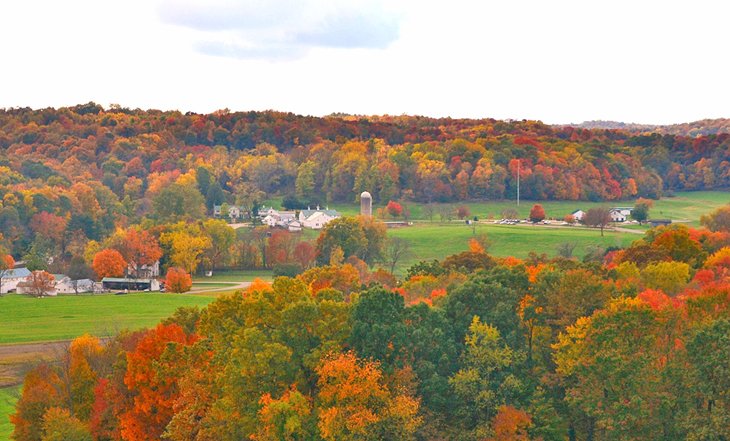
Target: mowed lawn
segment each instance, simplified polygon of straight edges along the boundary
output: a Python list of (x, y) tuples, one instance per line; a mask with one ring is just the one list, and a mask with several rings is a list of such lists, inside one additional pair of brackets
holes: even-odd
[[(476, 229), (476, 234), (486, 234), (492, 244), (488, 251), (490, 254), (501, 257), (512, 256), (524, 258), (532, 251), (553, 256), (557, 254), (557, 248), (560, 244), (570, 242), (576, 245), (573, 254), (578, 257), (584, 256), (592, 246), (600, 246), (604, 248), (612, 246), (626, 246), (643, 236), (639, 234), (621, 232), (605, 231), (603, 238), (598, 229), (559, 227), (546, 227), (540, 226), (479, 224)], [(411, 257), (398, 264), (399, 272), (420, 260), (443, 259), (448, 256), (467, 250), (469, 240), (474, 236), (472, 227), (461, 224), (418, 223), (413, 226), (388, 230), (389, 236), (402, 238), (408, 241), (411, 247)]]
[(15, 405), (20, 393), (20, 387), (11, 387), (9, 388), (0, 388), (0, 440), (9, 440), (13, 429), (13, 427), (9, 420), (9, 416), (15, 412)]
[(140, 293), (141, 294), (81, 296), (60, 296), (39, 299), (20, 295), (7, 295), (0, 298), (0, 344), (50, 341), (72, 339), (86, 333), (102, 336), (113, 335), (124, 329), (135, 329), (154, 326), (161, 320), (171, 315), (180, 306), (205, 306), (216, 298), (218, 293), (190, 295), (182, 294)]

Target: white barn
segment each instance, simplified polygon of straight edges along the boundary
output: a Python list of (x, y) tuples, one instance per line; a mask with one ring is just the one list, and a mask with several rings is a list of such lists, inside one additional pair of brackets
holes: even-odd
[(322, 211), (318, 206), (316, 210), (301, 210), (299, 214), (299, 221), (304, 228), (319, 229), (323, 228), (328, 223), (332, 220), (340, 217), (340, 214), (335, 210), (326, 209)]
[(26, 268), (15, 268), (13, 269), (8, 269), (0, 271), (0, 294), (4, 294), (17, 289), (18, 283), (26, 281), (31, 274), (31, 272)]
[(624, 222), (627, 220), (627, 216), (622, 210), (617, 208), (614, 208), (609, 211), (612, 221), (613, 222)]
[(579, 222), (582, 221), (586, 213), (582, 210), (578, 209), (571, 213), (571, 214), (575, 220)]

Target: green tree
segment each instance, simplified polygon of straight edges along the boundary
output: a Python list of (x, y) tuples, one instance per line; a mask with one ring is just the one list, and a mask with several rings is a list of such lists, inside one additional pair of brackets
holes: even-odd
[(513, 371), (513, 366), (518, 359), (514, 351), (501, 340), (499, 332), (495, 327), (482, 323), (478, 317), (474, 315), (465, 338), (465, 350), (463, 354), (462, 368), (450, 379), (450, 383), (461, 400), (460, 412), (467, 429), (474, 431), (474, 435), (480, 439), (490, 432), (486, 426), (497, 414), (500, 406), (513, 403), (521, 393), (523, 385)]
[[(219, 183), (215, 180), (208, 188), (207, 192), (205, 194), (205, 204), (208, 211), (212, 213), (214, 206), (223, 204), (225, 201), (225, 194)], [(227, 214), (227, 208), (225, 212)]]
[(662, 410), (666, 393), (662, 383), (662, 371), (657, 369), (657, 352), (661, 347), (657, 338), (658, 328), (654, 313), (647, 304), (638, 299), (622, 299), (611, 302), (606, 309), (597, 312), (590, 317), (582, 317), (562, 335), (554, 346), (557, 371), (566, 386), (566, 402), (586, 420), (583, 432), (577, 434), (578, 439), (632, 440), (660, 439), (660, 429), (664, 426)]
[(650, 264), (641, 270), (641, 280), (646, 288), (659, 289), (670, 295), (678, 294), (686, 285), (689, 280), (690, 274), (690, 269), (688, 264), (683, 262), (659, 262), (654, 264)]
[(365, 235), (360, 219), (352, 217), (341, 217), (331, 221), (325, 225), (318, 238), (316, 246), (318, 263), (323, 264), (329, 263), (329, 259), (334, 249), (338, 247), (343, 251), (345, 258), (352, 256), (361, 256), (367, 247), (368, 239)]
[(360, 358), (377, 360), (382, 363), (383, 369), (387, 372), (391, 372), (395, 368), (402, 366), (404, 351), (406, 344), (406, 328), (403, 322), (405, 311), (404, 298), (398, 294), (388, 291), (383, 288), (376, 287), (362, 293), (353, 307), (351, 316), (352, 328), (349, 342)]
[(688, 370), (690, 392), (690, 396), (694, 398), (694, 405), (688, 406), (684, 424), (688, 432), (688, 440), (698, 441), (703, 440), (719, 440), (730, 439), (730, 319), (719, 319), (700, 326), (691, 337), (687, 344), (687, 353), (690, 366)]
[(305, 161), (298, 167), (295, 185), (296, 190), (296, 194), (299, 198), (306, 199), (311, 197), (315, 184), (316, 164), (312, 161)]
[(653, 203), (651, 200), (641, 198), (636, 201), (635, 205), (631, 212), (631, 217), (637, 221), (641, 224), (648, 220), (650, 208), (652, 207)]
[(155, 217), (161, 222), (174, 222), (179, 220), (192, 219), (201, 219), (205, 215), (204, 204), (205, 200), (196, 186), (174, 183), (161, 190), (153, 199), (153, 212)]
[(230, 250), (235, 240), (235, 230), (229, 226), (224, 220), (208, 219), (203, 224), (203, 231), (210, 239), (210, 245), (206, 250), (205, 255), (210, 265), (210, 269), (213, 270), (221, 263), (225, 261), (230, 254)]

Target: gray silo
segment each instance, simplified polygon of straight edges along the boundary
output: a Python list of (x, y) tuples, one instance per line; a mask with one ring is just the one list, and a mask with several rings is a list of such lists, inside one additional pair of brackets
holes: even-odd
[(366, 191), (360, 194), (361, 204), (361, 210), (360, 214), (363, 216), (372, 216), (372, 197), (370, 193)]

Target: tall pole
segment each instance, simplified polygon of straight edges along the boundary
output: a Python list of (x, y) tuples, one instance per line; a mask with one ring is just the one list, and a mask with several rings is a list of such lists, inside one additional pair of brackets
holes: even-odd
[(520, 165), (521, 163), (519, 159), (518, 158), (517, 177), (517, 204), (519, 207), (520, 203)]

